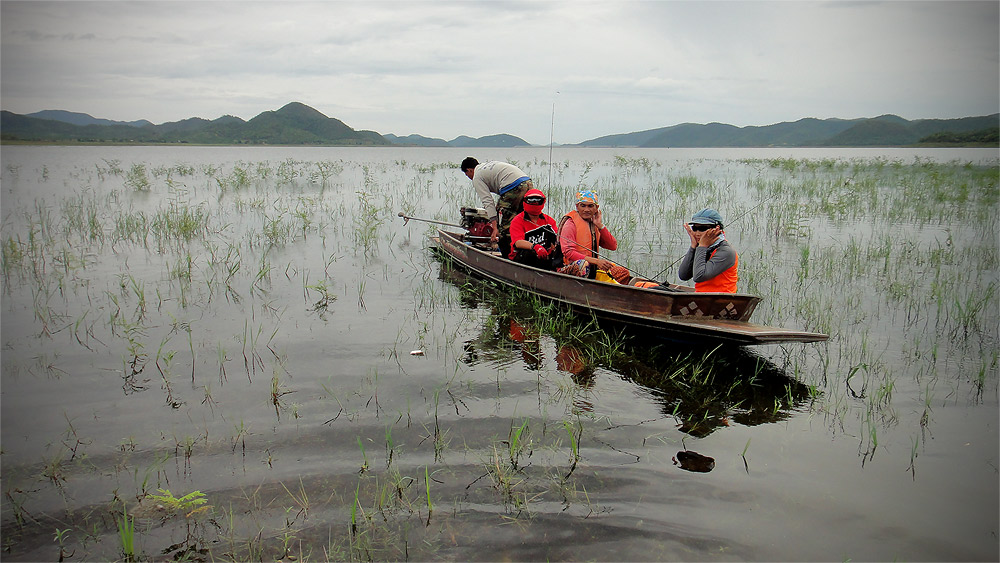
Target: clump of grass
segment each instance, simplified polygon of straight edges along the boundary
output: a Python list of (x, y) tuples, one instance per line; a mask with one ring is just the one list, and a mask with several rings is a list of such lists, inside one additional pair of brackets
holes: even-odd
[(149, 222), (149, 232), (159, 241), (161, 246), (173, 242), (189, 242), (207, 233), (208, 228), (209, 216), (203, 206), (193, 206), (179, 202), (173, 202), (166, 208), (158, 211)]
[(66, 560), (67, 558), (71, 558), (75, 554), (75, 550), (71, 551), (67, 551), (66, 544), (69, 535), (70, 529), (61, 529), (57, 528), (56, 527), (53, 540), (58, 544), (59, 550), (58, 560), (61, 562)]
[(569, 421), (563, 420), (563, 425), (567, 432), (570, 444), (571, 462), (571, 466), (563, 479), (568, 479), (575, 470), (580, 459), (579, 446), (579, 442), (582, 437), (583, 431), (583, 427), (581, 423), (576, 426), (579, 427), (575, 430), (573, 425)]
[(24, 264), (25, 252), (23, 244), (12, 236), (8, 236), (0, 249), (3, 253), (0, 256), (0, 268), (3, 272), (5, 285), (9, 284), (12, 273)]
[(161, 504), (168, 510), (172, 512), (184, 512), (186, 516), (190, 516), (195, 513), (203, 511), (211, 507), (206, 505), (207, 501), (205, 494), (197, 490), (179, 497), (175, 497), (169, 489), (158, 488), (158, 494), (147, 495), (150, 500)]
[(125, 186), (137, 192), (150, 192), (152, 185), (148, 176), (145, 164), (141, 163), (134, 163), (124, 177)]
[(272, 374), (270, 390), (270, 401), (274, 407), (276, 415), (280, 420), (280, 410), (285, 407), (282, 398), (283, 396), (295, 392), (286, 388), (280, 381), (276, 367), (274, 373)]
[(125, 561), (135, 561), (137, 556), (136, 549), (136, 537), (134, 519), (128, 514), (127, 509), (123, 506), (122, 515), (121, 519), (116, 519), (119, 540), (121, 551)]
[(433, 504), (431, 499), (429, 470), (427, 466), (425, 466), (425, 482), (426, 502), (428, 510), (427, 522), (429, 526), (431, 515), (433, 511)]
[(520, 426), (512, 426), (509, 435), (508, 442), (507, 440), (509, 458), (511, 466), (515, 471), (519, 469), (520, 459), (526, 448), (525, 439), (527, 436), (528, 420), (526, 417)]

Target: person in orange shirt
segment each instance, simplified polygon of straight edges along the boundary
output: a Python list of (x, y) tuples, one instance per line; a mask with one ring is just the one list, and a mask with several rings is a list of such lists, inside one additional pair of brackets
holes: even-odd
[(563, 216), (559, 225), (559, 241), (564, 265), (556, 270), (561, 273), (594, 279), (597, 275), (598, 270), (602, 270), (617, 282), (624, 283), (631, 278), (628, 270), (603, 257), (599, 253), (600, 248), (611, 250), (617, 250), (617, 241), (604, 224), (596, 193), (592, 190), (582, 190), (576, 194), (576, 209)]
[(715, 209), (707, 208), (694, 214), (690, 222), (684, 225), (686, 231), (690, 238), (691, 246), (681, 261), (678, 272), (679, 278), (684, 281), (694, 279), (696, 292), (714, 292), (737, 293), (737, 284), (738, 254), (726, 239), (722, 216)]

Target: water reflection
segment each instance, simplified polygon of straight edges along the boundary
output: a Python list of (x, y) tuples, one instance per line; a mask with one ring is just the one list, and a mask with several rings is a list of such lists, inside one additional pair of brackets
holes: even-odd
[(712, 471), (715, 467), (715, 459), (689, 450), (684, 450), (677, 453), (673, 459), (673, 463), (683, 469), (688, 471), (706, 473)]
[[(703, 437), (734, 423), (749, 426), (784, 420), (813, 396), (810, 387), (787, 375), (781, 367), (745, 348), (729, 347), (700, 348), (658, 340), (629, 327), (603, 324), (600, 331), (592, 320), (525, 293), (497, 286), (469, 275), (445, 260), (441, 263), (440, 278), (460, 288), (462, 305), (472, 308), (485, 308), (491, 311), (478, 335), (465, 342), (464, 362), (471, 365), (487, 362), (502, 365), (521, 363), (526, 370), (539, 371), (545, 362), (540, 344), (543, 337), (553, 338), (557, 352), (554, 361), (559, 370), (568, 373), (576, 384), (585, 389), (594, 385), (596, 368), (601, 368), (650, 391), (660, 405), (662, 412), (677, 419), (680, 430), (692, 436)], [(587, 404), (576, 405), (587, 410)]]

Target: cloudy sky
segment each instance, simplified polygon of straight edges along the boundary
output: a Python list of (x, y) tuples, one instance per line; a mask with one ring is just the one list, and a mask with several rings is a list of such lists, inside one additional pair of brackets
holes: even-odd
[(1000, 112), (1000, 1), (776, 2), (584, 1), (334, 1), (307, 3), (275, 1), (216, 2), (212, 1), (58, 2), (1, 0), (0, 106), (18, 114), (58, 108), (116, 120), (148, 119), (156, 124), (193, 117), (212, 119), (228, 114), (247, 119), (292, 101), (302, 102), (357, 129), (444, 138), (510, 133), (535, 144), (575, 143), (605, 135), (645, 130), (688, 122), (763, 125), (809, 117), (858, 118), (893, 113), (908, 119), (962, 117)]

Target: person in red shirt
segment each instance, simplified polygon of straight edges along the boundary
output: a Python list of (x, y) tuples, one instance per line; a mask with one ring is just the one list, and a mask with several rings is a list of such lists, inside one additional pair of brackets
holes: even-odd
[(557, 241), (555, 220), (542, 212), (546, 199), (544, 193), (537, 189), (532, 188), (527, 191), (523, 198), (523, 212), (515, 215), (510, 224), (511, 248), (509, 258), (517, 262), (536, 267), (549, 270), (553, 270), (552, 255), (555, 250)]

